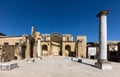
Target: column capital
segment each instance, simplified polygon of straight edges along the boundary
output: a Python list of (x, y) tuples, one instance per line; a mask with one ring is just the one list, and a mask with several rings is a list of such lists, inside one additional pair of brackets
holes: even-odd
[(97, 15), (97, 17), (99, 17), (105, 14), (105, 15), (109, 13), (109, 10), (104, 10), (100, 11)]

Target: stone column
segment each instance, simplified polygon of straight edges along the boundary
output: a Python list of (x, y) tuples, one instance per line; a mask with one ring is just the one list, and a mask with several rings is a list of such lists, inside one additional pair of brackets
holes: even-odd
[(112, 68), (110, 62), (107, 61), (107, 14), (110, 12), (107, 10), (102, 10), (97, 16), (99, 19), (99, 58), (97, 64), (96, 62), (96, 67), (100, 68), (101, 69), (111, 69)]
[(39, 38), (38, 40), (37, 51), (37, 56), (40, 57), (41, 55), (41, 48), (40, 47), (41, 43)]
[(77, 43), (77, 58), (81, 58), (81, 47), (82, 49), (81, 45), (82, 41), (78, 40)]
[(33, 58), (36, 58), (37, 56), (37, 45), (35, 43), (33, 46)]
[(31, 51), (31, 46), (30, 41), (27, 37), (27, 42), (26, 40), (27, 44), (26, 47), (25, 58), (27, 59), (31, 57), (30, 55)]
[(0, 48), (0, 63), (2, 63), (2, 48)]
[(48, 56), (52, 55), (51, 54), (51, 50), (50, 52), (51, 47), (50, 49), (51, 45), (49, 41), (48, 46)]

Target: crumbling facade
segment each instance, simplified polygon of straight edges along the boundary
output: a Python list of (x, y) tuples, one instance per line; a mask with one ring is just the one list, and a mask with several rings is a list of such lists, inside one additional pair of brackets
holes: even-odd
[(16, 59), (19, 60), (26, 58), (30, 58), (32, 56), (28, 56), (27, 53), (32, 51), (31, 47), (32, 43), (32, 38), (31, 37), (27, 35), (22, 35), (24, 36), (0, 36), (0, 62), (5, 62)]
[[(31, 32), (31, 36), (24, 34), (26, 35), (18, 36), (0, 36), (0, 62), (5, 62), (5, 58), (7, 62), (8, 61), (15, 59), (20, 60), (25, 58), (25, 59), (34, 57), (35, 59), (35, 57), (46, 56), (65, 56), (86, 58), (86, 40), (87, 40), (86, 36), (78, 36), (77, 35), (76, 40), (74, 40), (72, 35), (70, 34), (63, 34), (56, 32), (55, 32), (51, 34), (40, 34), (40, 32), (36, 32), (34, 28), (35, 27), (32, 27)], [(9, 52), (9, 56), (8, 54)], [(6, 56), (8, 57), (5, 57)]]
[(33, 57), (46, 56), (59, 56), (57, 55), (66, 56), (77, 57), (81, 57), (86, 58), (86, 36), (77, 36), (75, 41), (73, 40), (73, 36), (69, 34), (61, 34), (57, 32), (55, 32), (51, 34), (40, 34), (40, 33), (35, 31), (34, 27), (33, 26), (31, 31), (32, 33), (32, 37), (34, 40), (33, 53)]

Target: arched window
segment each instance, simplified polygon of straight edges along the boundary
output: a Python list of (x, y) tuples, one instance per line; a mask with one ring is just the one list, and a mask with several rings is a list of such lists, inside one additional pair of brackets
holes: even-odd
[(48, 46), (47, 45), (43, 45), (42, 48), (42, 56), (48, 56)]
[(70, 53), (71, 49), (71, 46), (70, 45), (66, 45), (65, 48), (66, 51), (67, 49)]
[(48, 50), (47, 45), (43, 45), (42, 47), (42, 51), (43, 50), (47, 51)]
[(51, 34), (51, 39), (52, 41), (60, 43), (61, 41), (61, 34), (57, 32)]

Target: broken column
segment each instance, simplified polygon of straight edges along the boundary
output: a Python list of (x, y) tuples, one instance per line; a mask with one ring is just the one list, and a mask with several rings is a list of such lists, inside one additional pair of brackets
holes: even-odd
[(96, 66), (97, 67), (101, 69), (111, 69), (112, 67), (111, 68), (111, 63), (107, 61), (107, 14), (110, 12), (107, 10), (104, 10), (100, 11), (100, 12), (97, 16), (99, 19), (99, 50), (100, 54), (99, 52), (99, 58), (97, 63), (95, 64)]

